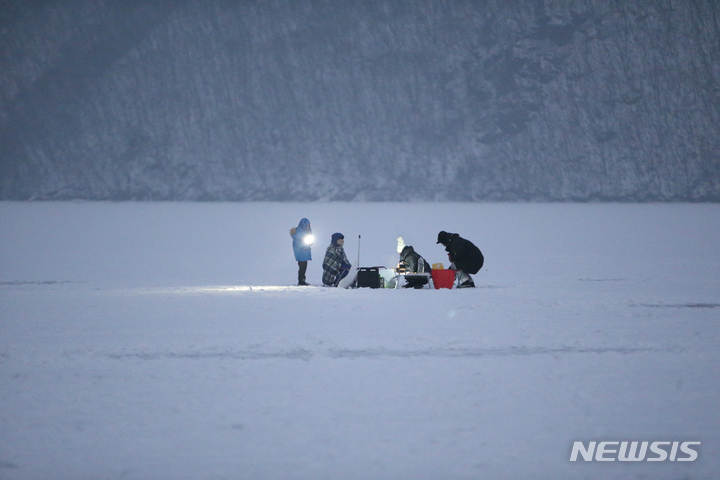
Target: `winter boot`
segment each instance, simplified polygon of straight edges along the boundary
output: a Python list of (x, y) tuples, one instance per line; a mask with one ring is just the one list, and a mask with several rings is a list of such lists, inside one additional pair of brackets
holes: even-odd
[[(471, 288), (475, 287), (474, 283), (471, 277), (467, 273), (462, 270), (456, 270), (456, 274), (457, 288)], [(456, 269), (453, 263), (451, 266), (452, 269)]]

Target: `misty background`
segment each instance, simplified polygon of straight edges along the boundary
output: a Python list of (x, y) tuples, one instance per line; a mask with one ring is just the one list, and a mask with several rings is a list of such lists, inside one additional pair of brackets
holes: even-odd
[(714, 0), (487, 0), (255, 0), (138, 0), (9, 1), (0, 5), (0, 200), (330, 200), (403, 201), (407, 200), (674, 201), (720, 201), (720, 3)]

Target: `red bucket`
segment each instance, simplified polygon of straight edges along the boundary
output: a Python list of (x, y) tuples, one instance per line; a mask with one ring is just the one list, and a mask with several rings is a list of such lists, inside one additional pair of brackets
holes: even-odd
[(431, 274), (432, 278), (435, 289), (445, 288), (452, 289), (455, 282), (455, 270), (447, 269), (432, 269)]

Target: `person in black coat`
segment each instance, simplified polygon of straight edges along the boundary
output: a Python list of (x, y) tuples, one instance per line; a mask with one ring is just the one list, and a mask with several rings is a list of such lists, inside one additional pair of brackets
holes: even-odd
[(450, 268), (456, 270), (456, 277), (458, 281), (458, 288), (476, 287), (475, 286), (470, 274), (476, 274), (482, 267), (484, 263), (484, 257), (480, 249), (471, 242), (459, 236), (458, 234), (442, 231), (438, 233), (437, 243), (444, 245), (451, 263)]

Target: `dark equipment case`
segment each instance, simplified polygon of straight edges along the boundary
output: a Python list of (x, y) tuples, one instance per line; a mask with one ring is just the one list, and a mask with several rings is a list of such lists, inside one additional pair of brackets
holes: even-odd
[(381, 269), (385, 267), (360, 267), (357, 273), (356, 284), (356, 288), (382, 288), (382, 279), (379, 272), (380, 268)]

